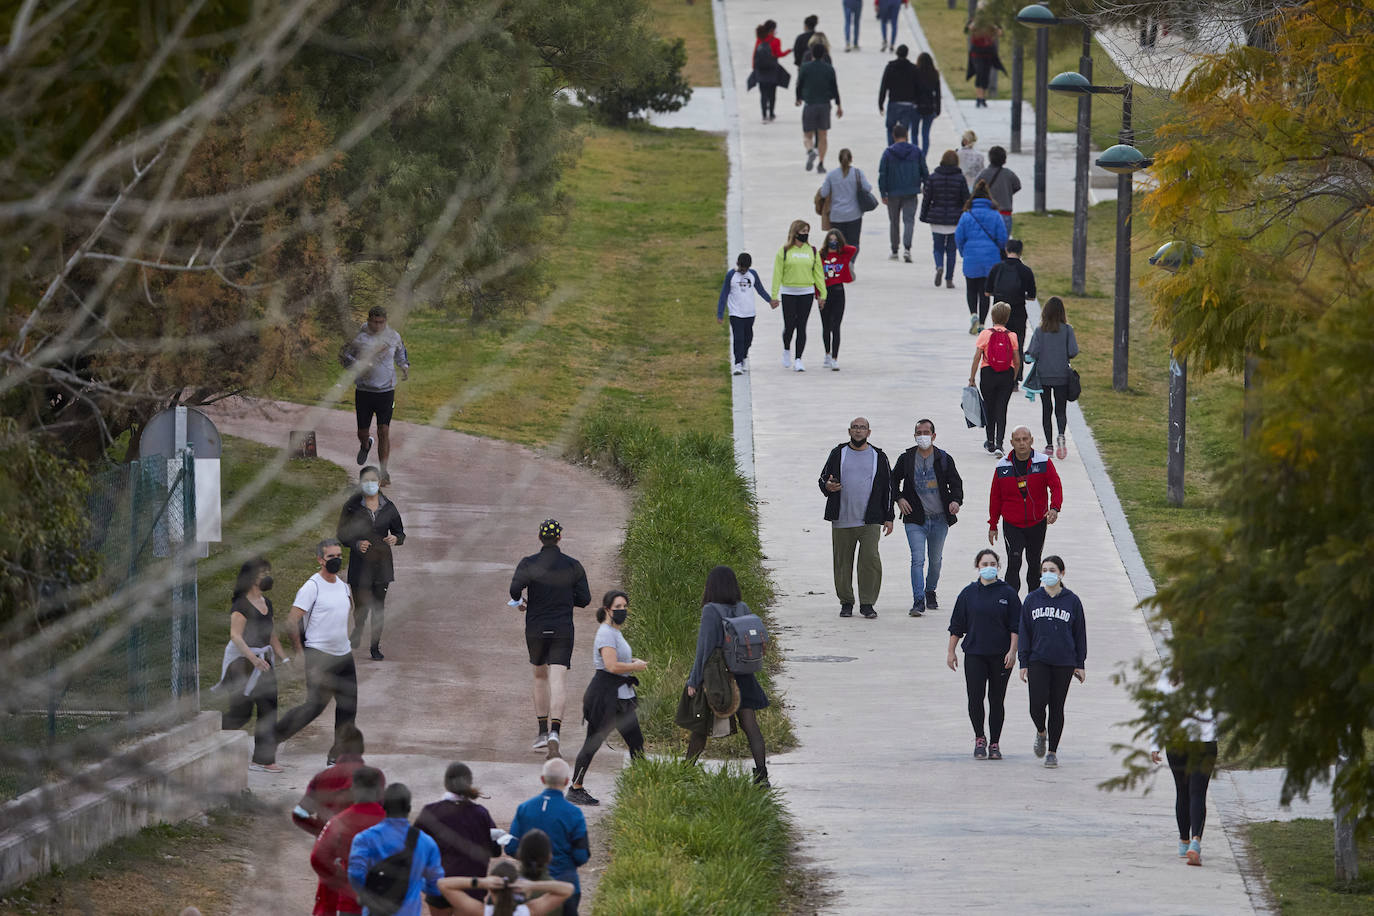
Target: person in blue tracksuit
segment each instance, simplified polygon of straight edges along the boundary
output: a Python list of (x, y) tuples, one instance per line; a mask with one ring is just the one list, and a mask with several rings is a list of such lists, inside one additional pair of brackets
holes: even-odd
[(571, 767), (562, 758), (551, 758), (544, 765), (541, 778), (545, 790), (520, 805), (512, 821), (508, 837), (500, 838), (508, 855), (516, 856), (522, 835), (537, 828), (547, 834), (554, 854), (548, 868), (552, 879), (573, 883), (576, 892), (564, 903), (563, 916), (576, 916), (580, 899), (580, 883), (576, 869), (589, 860), (589, 844), (585, 817), (580, 809), (564, 797), (564, 790), (571, 779)]
[(732, 374), (739, 375), (746, 371), (745, 361), (752, 343), (756, 308), (752, 298), (756, 295), (767, 304), (771, 304), (767, 288), (756, 270), (752, 269), (752, 256), (748, 253), (742, 253), (737, 257), (737, 267), (726, 272), (718, 302), (717, 321), (723, 324), (727, 311), (730, 319), (733, 351), (733, 365)]
[[(1005, 713), (1004, 701), (1012, 666), (1017, 656), (1018, 630), (1022, 606), (1016, 590), (1000, 578), (1000, 558), (994, 550), (984, 548), (976, 555), (975, 562), (978, 578), (963, 589), (955, 603), (950, 622), (947, 666), (956, 671), (958, 664), (955, 649), (962, 637), (965, 656), (965, 675), (969, 714), (975, 735), (974, 759), (1002, 759), (999, 744)], [(988, 701), (987, 725), (991, 740), (985, 735), (983, 701), (985, 694)]]
[(1042, 559), (1040, 587), (1030, 593), (1023, 603), (1019, 627), (1018, 655), (1021, 681), (1029, 683), (1030, 714), (1037, 731), (1034, 747), (1035, 756), (1044, 756), (1044, 767), (1058, 767), (1057, 750), (1064, 726), (1064, 707), (1071, 680), (1075, 678), (1084, 683), (1087, 646), (1084, 608), (1077, 595), (1063, 586), (1065, 563), (1059, 556), (1051, 555)]

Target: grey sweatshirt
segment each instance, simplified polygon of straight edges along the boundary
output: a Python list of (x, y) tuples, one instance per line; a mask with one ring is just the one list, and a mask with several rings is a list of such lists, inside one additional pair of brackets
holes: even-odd
[(399, 333), (387, 326), (380, 335), (373, 336), (365, 324), (350, 345), (354, 361), (362, 366), (356, 381), (357, 390), (379, 392), (395, 390), (396, 385), (396, 368), (409, 368), (408, 355)]
[[(851, 165), (848, 176), (844, 175), (840, 167), (828, 171), (820, 190), (821, 197), (831, 199), (830, 216), (831, 222), (848, 222), (862, 218), (863, 211), (858, 202), (857, 189), (860, 184), (872, 194), (872, 185), (858, 168)], [(850, 244), (854, 244), (854, 240), (847, 240)]]
[(1012, 171), (1004, 167), (994, 166), (989, 166), (977, 177), (988, 183), (989, 192), (998, 210), (1008, 212), (1013, 210), (1013, 195), (1021, 189), (1021, 183), (1018, 176)]
[(1046, 332), (1037, 328), (1025, 352), (1026, 356), (1034, 360), (1038, 370), (1040, 382), (1044, 385), (1066, 385), (1069, 380), (1069, 361), (1078, 355), (1079, 350), (1073, 328), (1070, 324), (1064, 323), (1056, 332)]

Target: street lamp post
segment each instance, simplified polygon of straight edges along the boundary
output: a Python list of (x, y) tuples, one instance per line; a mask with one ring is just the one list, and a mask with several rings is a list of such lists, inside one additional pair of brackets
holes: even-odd
[[(1088, 168), (1091, 120), (1091, 93), (1079, 94), (1076, 130), (1074, 213), (1072, 244), (1071, 287), (1074, 296), (1086, 295), (1086, 257), (1087, 243), (1086, 216), (1089, 206), (1090, 181)], [(1092, 30), (1086, 25), (1082, 26), (1082, 50), (1078, 70), (1090, 83), (1092, 76), (1092, 61), (1091, 54)]]
[(1024, 42), (1019, 32), (1013, 36), (1013, 49), (1011, 79), (1012, 84), (1011, 93), (1010, 153), (1020, 154), (1022, 150), (1022, 113), (1024, 61)]
[(1035, 61), (1035, 112), (1036, 118), (1034, 160), (1034, 211), (1042, 214), (1046, 212), (1047, 122), (1048, 92), (1047, 88), (1049, 43), (1047, 28), (1060, 24), (1061, 20), (1042, 4), (1033, 4), (1022, 9), (1017, 15), (1017, 22), (1036, 30)]
[[(1171, 343), (1168, 407), (1168, 451), (1166, 475), (1167, 500), (1171, 506), (1180, 507), (1184, 504), (1184, 478), (1186, 434), (1187, 368), (1186, 357), (1178, 357), (1176, 337)], [(1149, 260), (1151, 264), (1173, 273), (1203, 254), (1200, 248), (1176, 241), (1164, 244)]]

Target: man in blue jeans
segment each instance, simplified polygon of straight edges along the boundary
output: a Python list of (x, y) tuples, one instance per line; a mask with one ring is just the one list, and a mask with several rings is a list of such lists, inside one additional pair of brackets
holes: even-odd
[(892, 474), (897, 507), (901, 513), (911, 553), (911, 576), (913, 604), (908, 616), (922, 617), (927, 609), (938, 609), (936, 591), (942, 564), (943, 547), (951, 525), (955, 524), (964, 497), (962, 481), (952, 458), (948, 453), (934, 446), (935, 428), (933, 420), (922, 418), (915, 425), (915, 446), (906, 450), (895, 463)]

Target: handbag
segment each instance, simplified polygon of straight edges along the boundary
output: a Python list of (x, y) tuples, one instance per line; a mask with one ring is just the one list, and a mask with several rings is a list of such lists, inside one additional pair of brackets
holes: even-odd
[(1077, 401), (1081, 394), (1081, 379), (1078, 372), (1070, 365), (1066, 396), (1068, 401)]
[(813, 203), (816, 214), (821, 217), (821, 225), (822, 231), (828, 231), (832, 226), (830, 216), (831, 202), (829, 197), (822, 197), (818, 188), (814, 197)]
[(862, 176), (861, 171), (856, 168), (855, 170), (856, 193), (856, 197), (860, 207), (863, 212), (870, 212), (874, 210), (878, 207), (879, 203), (878, 199), (868, 190), (864, 188), (861, 180)]

